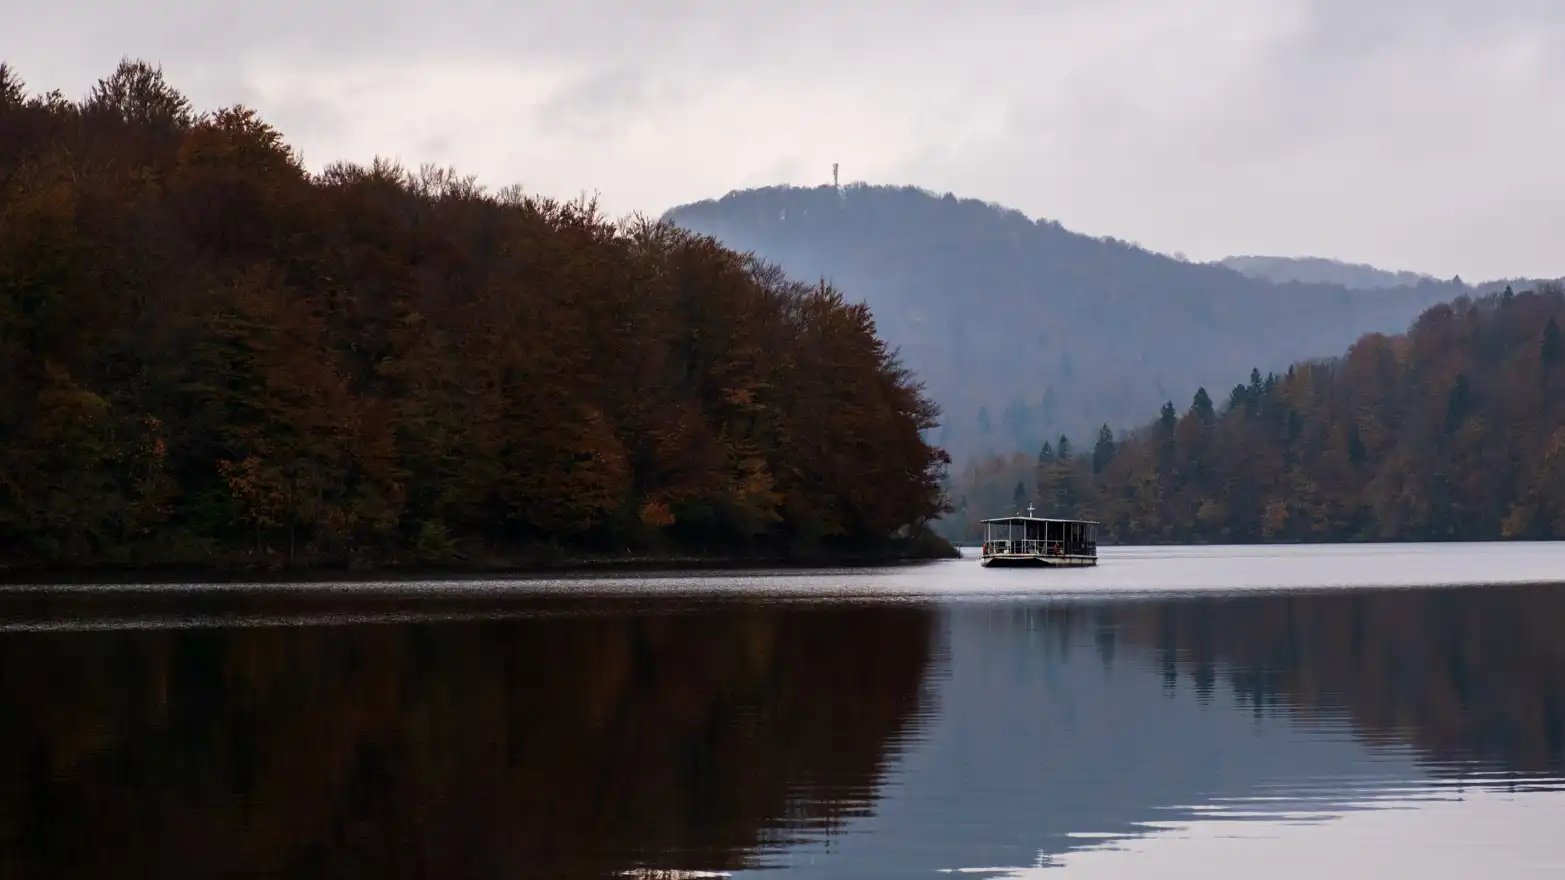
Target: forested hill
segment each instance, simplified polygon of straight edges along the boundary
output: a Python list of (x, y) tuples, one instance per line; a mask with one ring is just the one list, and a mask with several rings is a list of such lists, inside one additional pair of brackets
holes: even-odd
[(1001, 207), (910, 188), (855, 186), (750, 190), (674, 209), (665, 216), (678, 224), (778, 262), (799, 278), (826, 278), (871, 304), (884, 337), (899, 350), (946, 415), (937, 441), (957, 456), (978, 452), (1036, 451), (1043, 440), (1058, 436), (1089, 437), (1105, 422), (1117, 429), (1137, 424), (1166, 399), (1187, 399), (1199, 385), (1214, 385), (1255, 365), (1277, 370), (1296, 360), (1341, 350), (1366, 331), (1400, 332), (1428, 306), (1470, 291), (1450, 281), (1365, 293), (1327, 285), (1275, 285), (1217, 265), (1183, 262), (1117, 240), (1091, 238)]
[(1409, 271), (1388, 271), (1364, 264), (1355, 264), (1327, 258), (1313, 257), (1295, 258), (1247, 255), (1229, 257), (1217, 262), (1222, 265), (1251, 277), (1278, 283), (1296, 282), (1341, 285), (1349, 289), (1370, 290), (1412, 286), (1435, 281), (1434, 277)]
[(1184, 413), (1167, 404), (1160, 417), (1118, 444), (1110, 435), (1079, 452), (1052, 445), (1038, 455), (976, 462), (955, 480), (959, 509), (949, 525), (971, 536), (975, 520), (1035, 499), (1046, 512), (1101, 519), (1107, 539), (1119, 543), (1287, 541), (1565, 539), (1565, 303), (1560, 286), (1548, 284), (1538, 291), (1460, 299), (1428, 309), (1404, 336), (1367, 335), (1337, 359), (1299, 363), (1280, 376), (1252, 372), (1248, 380), (1214, 395), (1202, 388)]
[(507, 190), (487, 195), (470, 179), (430, 168), (413, 174), (385, 162), (307, 173), (276, 131), (242, 107), (197, 116), (153, 67), (128, 61), (78, 103), (53, 95), (27, 97), (13, 71), (0, 68), (0, 562), (0, 566), (482, 561), (535, 552), (880, 555), (938, 511), (943, 454), (920, 439), (936, 413), (877, 338), (870, 313), (824, 286), (793, 283), (776, 270), (667, 224), (605, 222), (590, 204), (556, 204)]

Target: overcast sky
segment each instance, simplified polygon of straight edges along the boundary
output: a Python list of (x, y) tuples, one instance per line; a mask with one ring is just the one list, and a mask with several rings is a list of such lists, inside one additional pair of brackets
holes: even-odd
[(1091, 234), (1108, 234), (1200, 260), (1240, 253), (1330, 256), (1466, 279), (1565, 274), (1565, 2), (1557, 0), (889, 0), (874, 4), (841, 0), (489, 0), (270, 2), (0, 0), (0, 52), (37, 91), (55, 88), (79, 97), (124, 54), (153, 61), (203, 110), (237, 102), (255, 106), (302, 151), (309, 166), (379, 154), (456, 166), (495, 188), (510, 183), (561, 198), (595, 190), (611, 213), (651, 212), (746, 186), (829, 183), (832, 162), (841, 162), (843, 181), (908, 184), (996, 201)]

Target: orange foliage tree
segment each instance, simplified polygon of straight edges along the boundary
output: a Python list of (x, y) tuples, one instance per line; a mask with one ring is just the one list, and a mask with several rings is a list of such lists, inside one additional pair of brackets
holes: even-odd
[(82, 101), (27, 95), (14, 71), (0, 66), (0, 553), (11, 565), (330, 563), (524, 558), (535, 552), (702, 552), (727, 555), (881, 555), (897, 551), (945, 509), (940, 485), (948, 457), (922, 439), (938, 413), (879, 338), (869, 312), (826, 285), (807, 286), (709, 239), (641, 218), (612, 223), (590, 202), (557, 203), (510, 188), (494, 193), (447, 169), (338, 164), (311, 174), (277, 131), (243, 106), (198, 115), (155, 67), (127, 59)]
[(1161, 417), (1116, 443), (1106, 427), (1094, 456), (1066, 460), (1049, 450), (1039, 460), (1036, 480), (1030, 480), (1025, 456), (973, 462), (954, 483), (957, 514), (947, 526), (965, 538), (975, 532), (975, 520), (1009, 503), (1013, 484), (1042, 501), (1045, 513), (1100, 519), (1106, 539), (1123, 543), (1202, 542), (1556, 539), (1565, 537), (1565, 362), (1559, 326), (1565, 319), (1565, 291), (1543, 284), (1539, 289), (1457, 300), (1428, 309), (1403, 336), (1366, 335), (1341, 357), (1297, 364), (1280, 376), (1253, 372), (1218, 407), (1203, 388), (1182, 416), (1168, 403)]

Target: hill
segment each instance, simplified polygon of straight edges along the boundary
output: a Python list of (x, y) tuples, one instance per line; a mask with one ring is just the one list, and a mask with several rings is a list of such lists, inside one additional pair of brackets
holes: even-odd
[(1219, 264), (1253, 278), (1279, 283), (1295, 282), (1338, 285), (1354, 290), (1371, 290), (1413, 286), (1438, 281), (1431, 276), (1409, 271), (1388, 271), (1365, 264), (1355, 264), (1327, 258), (1313, 257), (1294, 258), (1250, 255), (1246, 256), (1233, 256), (1220, 260)]
[(799, 278), (826, 278), (871, 306), (883, 336), (899, 350), (945, 414), (936, 441), (957, 456), (1038, 449), (1042, 441), (1062, 434), (1090, 438), (1102, 424), (1131, 427), (1163, 402), (1260, 365), (1264, 370), (1345, 347), (1365, 331), (1401, 331), (1423, 308), (1471, 291), (1459, 282), (1435, 282), (1366, 294), (1335, 285), (1271, 284), (1222, 266), (1184, 262), (1121, 241), (1091, 238), (992, 204), (904, 187), (853, 186), (755, 189), (672, 209), (664, 219), (779, 263)]
[(1036, 458), (1020, 455), (974, 463), (955, 479), (959, 508), (948, 525), (956, 534), (975, 535), (975, 520), (1035, 498), (1044, 510), (1100, 519), (1108, 541), (1123, 543), (1205, 543), (1535, 539), (1565, 539), (1565, 302), (1561, 287), (1547, 284), (1535, 292), (1497, 294), (1432, 306), (1402, 335), (1367, 334), (1338, 358), (1297, 363), (1281, 375), (1253, 372), (1218, 401), (1201, 388), (1183, 415), (1167, 404), (1160, 417), (1118, 442), (1107, 434), (1082, 455), (1052, 447)]
[(244, 107), (197, 115), (154, 67), (128, 60), (78, 104), (54, 95), (26, 98), (14, 73), (0, 65), (0, 524), (2, 566), (362, 564), (435, 561), (465, 564), (571, 553), (675, 552), (742, 556), (884, 554), (938, 512), (944, 455), (920, 439), (936, 414), (876, 335), (869, 312), (824, 285), (798, 285), (773, 268), (667, 224), (605, 222), (590, 203), (559, 204), (506, 190), (488, 195), (471, 179), (432, 167), (413, 174), (384, 161), (308, 174), (277, 132)]

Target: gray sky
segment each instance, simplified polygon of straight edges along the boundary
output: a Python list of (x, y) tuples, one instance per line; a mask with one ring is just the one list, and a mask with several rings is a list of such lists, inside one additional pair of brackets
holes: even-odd
[(837, 0), (523, 0), (267, 2), (0, 0), (0, 52), (37, 91), (58, 88), (77, 98), (125, 54), (157, 62), (201, 110), (241, 102), (258, 108), (317, 169), (327, 161), (385, 156), (455, 165), (495, 188), (512, 182), (553, 197), (596, 191), (610, 212), (653, 212), (743, 186), (828, 183), (833, 161), (847, 180), (913, 185), (996, 201), (1090, 234), (1107, 234), (1203, 260), (1235, 253), (1320, 255), (1464, 278), (1565, 274), (1565, 1), (1551, 0), (915, 0), (874, 4)]

